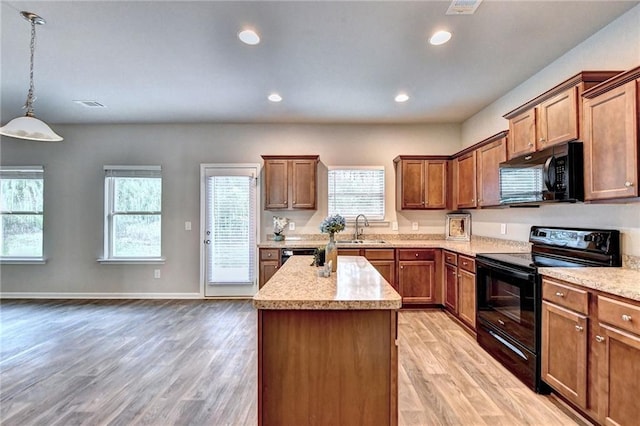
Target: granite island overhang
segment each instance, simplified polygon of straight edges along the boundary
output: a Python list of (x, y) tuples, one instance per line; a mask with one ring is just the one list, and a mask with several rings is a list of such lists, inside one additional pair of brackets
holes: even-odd
[(255, 296), (252, 303), (258, 310), (258, 425), (318, 424), (397, 425), (398, 417), (397, 404), (397, 311), (402, 305), (401, 297), (364, 257), (339, 255), (337, 271), (327, 278), (318, 276), (310, 256), (292, 256)]

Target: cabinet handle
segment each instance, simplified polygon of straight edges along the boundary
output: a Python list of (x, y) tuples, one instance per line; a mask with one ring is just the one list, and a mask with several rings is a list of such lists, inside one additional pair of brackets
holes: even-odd
[(268, 257), (272, 257), (272, 253), (268, 253), (267, 255)]
[(584, 327), (579, 325), (576, 325), (575, 327), (576, 331), (580, 332), (583, 331)]
[(498, 319), (497, 321), (500, 325), (504, 326), (505, 324), (505, 322), (501, 320)]
[(625, 184), (626, 187), (632, 187), (634, 184), (632, 182), (628, 181), (626, 181)]
[(530, 147), (532, 147), (534, 144), (532, 142), (527, 145)]
[(400, 269), (404, 269), (404, 266), (400, 266)]
[(595, 340), (599, 343), (603, 342), (605, 340), (604, 337), (600, 336), (601, 335), (596, 335)]
[(564, 293), (560, 292), (556, 292), (555, 295), (559, 297), (564, 297)]
[(417, 253), (414, 255), (417, 257), (420, 255)]
[(465, 260), (463, 263), (464, 267), (465, 266), (468, 264)]
[(623, 314), (622, 316), (622, 320), (628, 322), (630, 322), (632, 319), (633, 318), (629, 315)]

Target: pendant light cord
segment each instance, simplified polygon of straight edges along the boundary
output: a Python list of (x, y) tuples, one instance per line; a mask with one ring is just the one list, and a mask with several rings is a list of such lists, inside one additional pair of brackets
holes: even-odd
[(26, 116), (33, 117), (34, 87), (34, 53), (35, 49), (36, 29), (35, 30), (36, 24), (34, 19), (30, 19), (31, 25), (30, 57), (30, 84), (28, 92), (27, 99), (25, 104), (26, 110)]

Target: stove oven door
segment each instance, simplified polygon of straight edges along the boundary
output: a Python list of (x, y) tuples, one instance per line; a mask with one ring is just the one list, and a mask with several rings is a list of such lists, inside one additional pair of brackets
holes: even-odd
[(531, 271), (524, 271), (502, 265), (492, 265), (483, 261), (477, 261), (477, 301), (478, 305), (477, 316), (478, 322), (508, 337), (532, 352), (537, 354), (536, 343), (536, 274)]

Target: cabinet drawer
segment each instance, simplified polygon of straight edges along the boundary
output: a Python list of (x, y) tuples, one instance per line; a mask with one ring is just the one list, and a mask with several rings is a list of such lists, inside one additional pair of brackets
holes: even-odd
[(398, 249), (397, 252), (398, 256), (398, 260), (410, 261), (411, 260), (435, 260), (435, 249)]
[(361, 250), (359, 249), (351, 249), (339, 248), (338, 251), (338, 255), (345, 256), (361, 256)]
[(447, 263), (456, 266), (457, 264), (457, 254), (452, 252), (446, 251), (444, 251), (443, 250), (445, 263)]
[(369, 260), (394, 260), (395, 258), (394, 253), (394, 249), (364, 249), (364, 256)]
[(458, 267), (467, 271), (475, 274), (476, 271), (475, 266), (475, 259), (460, 255), (458, 258)]
[(598, 296), (598, 321), (606, 323), (637, 334), (640, 334), (640, 306), (630, 304), (612, 299), (602, 296)]
[(280, 249), (260, 249), (260, 260), (279, 260)]
[(543, 299), (558, 305), (586, 315), (588, 314), (588, 293), (587, 291), (564, 285), (546, 278), (543, 278), (542, 285), (542, 291)]

